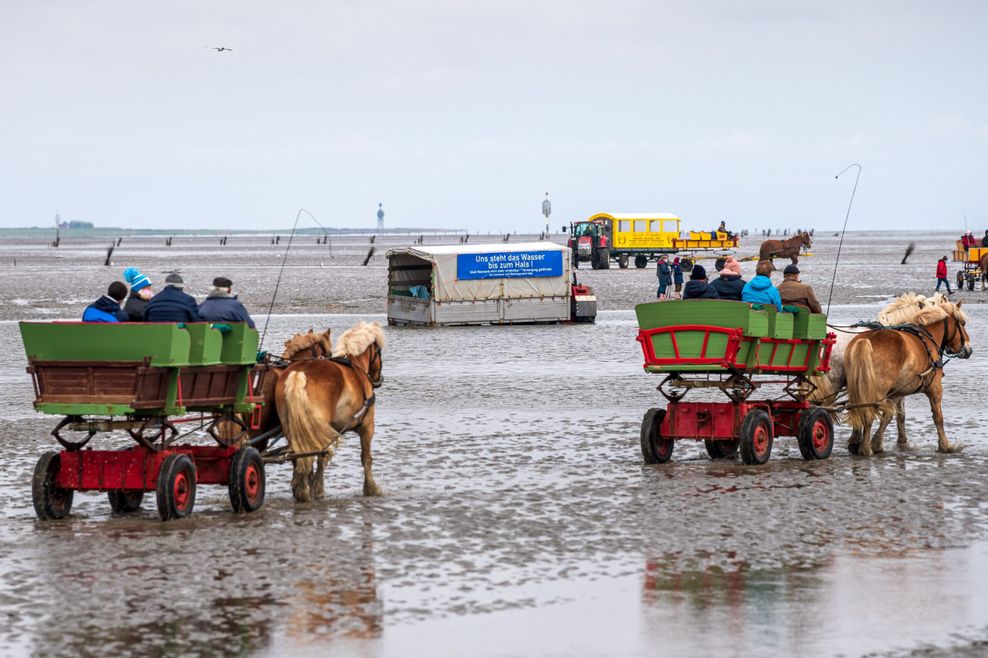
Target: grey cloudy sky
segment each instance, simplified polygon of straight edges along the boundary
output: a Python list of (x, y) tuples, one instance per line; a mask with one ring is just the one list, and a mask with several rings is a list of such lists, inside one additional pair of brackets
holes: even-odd
[[(597, 212), (675, 211), (690, 228), (708, 227), (723, 218), (736, 227), (840, 226), (854, 176), (835, 182), (832, 176), (853, 160), (865, 166), (851, 222), (855, 228), (962, 228), (964, 211), (973, 228), (988, 229), (988, 2), (624, 2), (452, 1), (220, 2), (0, 2), (0, 8), (0, 226), (43, 225), (60, 209), (62, 217), (124, 227), (285, 227), (303, 206), (329, 226), (373, 227), (378, 201), (384, 201), (388, 225), (457, 227), (475, 231), (540, 230), (542, 194), (551, 192), (554, 226)], [(215, 53), (211, 45), (231, 46), (233, 53)]]

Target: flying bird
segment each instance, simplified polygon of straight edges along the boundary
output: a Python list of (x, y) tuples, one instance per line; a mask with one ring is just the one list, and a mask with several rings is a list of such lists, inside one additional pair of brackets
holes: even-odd
[(206, 48), (212, 49), (218, 52), (222, 52), (226, 51), (233, 52), (233, 48), (223, 47), (208, 47)]

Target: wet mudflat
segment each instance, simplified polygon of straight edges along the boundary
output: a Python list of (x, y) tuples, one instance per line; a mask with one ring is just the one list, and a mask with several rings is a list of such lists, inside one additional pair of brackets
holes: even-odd
[[(30, 473), (40, 453), (55, 446), (48, 434), (57, 419), (35, 414), (16, 323), (0, 321), (0, 340), (9, 355), (0, 369), (5, 398), (0, 420), (0, 654), (21, 655), (350, 655), (823, 655), (979, 653), (988, 634), (988, 494), (980, 383), (988, 374), (988, 307), (970, 308), (973, 359), (949, 363), (945, 404), (948, 434), (969, 444), (961, 454), (939, 455), (924, 399), (907, 402), (913, 451), (860, 460), (847, 454), (845, 430), (830, 461), (803, 462), (793, 439), (781, 439), (765, 467), (708, 461), (701, 444), (679, 443), (670, 465), (643, 466), (637, 435), (643, 411), (660, 403), (656, 377), (642, 373), (632, 304), (650, 297), (655, 270), (585, 272), (600, 296), (615, 291), (595, 326), (390, 329), (379, 398), (375, 469), (384, 497), (362, 498), (358, 443), (348, 440), (327, 472), (327, 500), (300, 507), (290, 500), (288, 466), (270, 467), (267, 503), (256, 515), (233, 516), (224, 488), (201, 487), (192, 518), (162, 525), (150, 496), (138, 516), (114, 517), (103, 495), (80, 493), (68, 520), (41, 524), (30, 504)], [(358, 264), (296, 268), (290, 289), (299, 306), (272, 318), (268, 346), (275, 347), (294, 330), (330, 326), (335, 334), (381, 310), (384, 268), (360, 269)], [(881, 299), (929, 280), (933, 262), (893, 271), (910, 236), (852, 241), (849, 276), (835, 294), (834, 322), (848, 322), (873, 316)], [(73, 317), (97, 281), (106, 279), (106, 269), (78, 264), (48, 269), (18, 257), (17, 271), (30, 267), (34, 275), (0, 278), (3, 318)], [(179, 265), (191, 277), (210, 278), (234, 265), (204, 248)], [(817, 247), (803, 271), (829, 275), (830, 261)], [(245, 267), (241, 278), (259, 288), (272, 275)], [(367, 297), (341, 315), (329, 305)], [(869, 243), (878, 265), (863, 262)], [(58, 304), (37, 304), (47, 290)], [(26, 301), (11, 311), (11, 293)], [(367, 252), (354, 241), (353, 259)]]

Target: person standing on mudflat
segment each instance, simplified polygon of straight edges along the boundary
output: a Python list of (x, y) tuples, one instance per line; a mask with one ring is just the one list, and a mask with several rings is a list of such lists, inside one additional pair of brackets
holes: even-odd
[(190, 295), (184, 292), (184, 281), (179, 273), (170, 273), (165, 280), (165, 287), (149, 301), (144, 318), (146, 322), (197, 322), (201, 321), (196, 300)]
[(225, 277), (218, 277), (213, 280), (213, 286), (206, 299), (199, 307), (199, 313), (202, 320), (209, 322), (245, 322), (251, 329), (255, 328), (255, 324), (245, 308), (232, 291), (232, 281)]
[(678, 299), (680, 297), (684, 281), (684, 275), (680, 260), (678, 256), (673, 259), (671, 267), (672, 270), (675, 293), (675, 297)]
[(948, 295), (953, 294), (947, 274), (947, 256), (945, 255), (937, 262), (936, 271), (937, 284), (936, 287), (935, 292), (939, 291), (942, 284), (946, 285)]
[(666, 294), (667, 288), (672, 284), (672, 275), (667, 256), (663, 254), (659, 258), (657, 268), (658, 286), (657, 295), (658, 299), (662, 300), (666, 298)]

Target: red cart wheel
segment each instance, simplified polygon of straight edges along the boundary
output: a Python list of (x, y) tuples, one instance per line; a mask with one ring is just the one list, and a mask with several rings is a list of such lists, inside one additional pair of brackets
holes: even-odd
[(728, 459), (737, 456), (739, 441), (737, 440), (728, 441), (724, 440), (705, 440), (704, 442), (708, 455), (713, 459)]
[(126, 513), (131, 513), (139, 510), (143, 501), (144, 491), (130, 491), (118, 490), (108, 492), (108, 497), (112, 511), (119, 514)]
[(801, 415), (797, 437), (800, 451), (804, 459), (809, 460), (827, 459), (833, 450), (834, 435), (832, 421), (829, 413), (818, 407), (812, 407)]
[(263, 505), (265, 494), (265, 479), (264, 464), (259, 452), (254, 447), (242, 447), (233, 456), (231, 460), (229, 482), (229, 493), (232, 506), (235, 512), (254, 512)]
[(61, 488), (56, 485), (55, 480), (60, 464), (60, 454), (55, 452), (46, 452), (41, 457), (35, 467), (32, 483), (32, 492), (33, 504), (38, 518), (42, 520), (59, 519), (63, 518), (69, 514), (73, 501), (74, 491)]
[(653, 408), (647, 411), (643, 419), (640, 437), (642, 453), (646, 464), (666, 463), (671, 458), (674, 445), (673, 439), (661, 438), (661, 425), (666, 413), (665, 409)]
[(195, 466), (191, 458), (184, 454), (172, 454), (165, 458), (158, 475), (156, 492), (158, 512), (162, 520), (167, 520), (183, 518), (189, 515), (194, 507), (196, 491), (196, 471)]
[(769, 460), (773, 444), (772, 425), (771, 418), (765, 410), (756, 409), (749, 412), (743, 420), (740, 431), (739, 447), (742, 460), (745, 464), (764, 464)]

